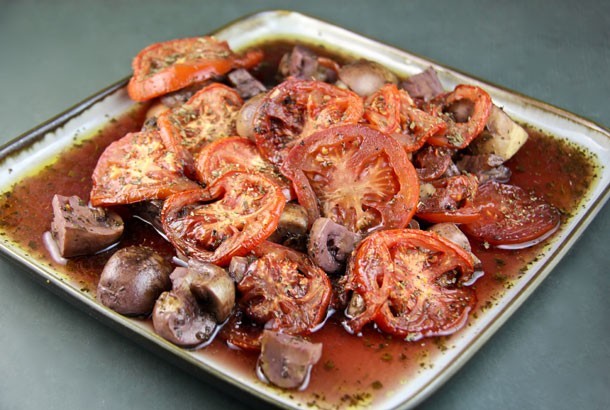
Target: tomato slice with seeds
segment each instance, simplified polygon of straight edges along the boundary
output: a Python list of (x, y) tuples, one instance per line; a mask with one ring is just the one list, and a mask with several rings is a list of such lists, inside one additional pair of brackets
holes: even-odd
[(226, 267), (233, 256), (243, 256), (273, 233), (276, 228), (286, 200), (278, 186), (262, 174), (231, 171), (224, 175), (207, 188), (178, 193), (167, 198), (162, 209), (161, 217), (163, 228), (173, 246), (187, 256)]
[(129, 96), (136, 101), (145, 101), (183, 88), (196, 83), (201, 83), (216, 76), (222, 75), (235, 68), (250, 68), (262, 61), (263, 55), (260, 50), (252, 50), (241, 56), (233, 53), (226, 41), (219, 41), (212, 37), (195, 37), (167, 41), (153, 44), (145, 48), (137, 54), (132, 63), (133, 73), (127, 88)]
[(388, 135), (363, 125), (342, 125), (318, 132), (304, 140), (290, 152), (281, 171), (292, 180), (299, 203), (308, 210), (310, 224), (321, 215), (329, 218), (355, 232), (366, 233), (379, 229), (402, 228), (408, 224), (416, 209), (419, 195), (419, 185), (416, 173), (405, 152), (397, 141)]
[[(438, 97), (426, 105), (426, 111), (430, 114), (441, 118), (447, 123), (447, 128), (445, 132), (431, 136), (427, 142), (432, 145), (438, 146), (458, 148), (464, 148), (483, 131), (491, 112), (492, 104), (492, 100), (488, 93), (479, 87), (465, 84), (461, 84), (455, 87), (454, 91)], [(452, 113), (459, 104), (461, 106), (460, 110), (467, 110), (468, 114), (460, 114), (468, 118), (461, 118), (458, 120)]]
[(330, 301), (332, 288), (326, 273), (313, 263), (308, 256), (281, 245), (265, 242), (252, 251), (259, 258), (249, 265), (243, 278), (238, 285), (239, 297), (238, 302), (248, 316), (261, 324), (265, 324), (265, 329), (280, 330), (285, 333), (296, 335), (311, 333), (325, 319)]
[(291, 182), (284, 177), (274, 165), (264, 159), (260, 154), (255, 144), (250, 140), (240, 137), (227, 137), (216, 141), (206, 146), (199, 154), (196, 164), (196, 169), (197, 179), (205, 185), (209, 185), (227, 172), (233, 170), (238, 170), (244, 172), (260, 172), (275, 182), (281, 188), (284, 195), (288, 201), (296, 198)]
[(431, 336), (448, 335), (458, 330), (466, 323), (469, 313), (476, 303), (475, 291), (462, 285), (470, 279), (475, 268), (472, 257), (456, 244), (432, 232), (409, 229), (377, 231), (363, 240), (356, 250), (347, 272), (347, 289), (362, 300), (363, 307), (343, 324), (354, 333), (359, 333), (367, 323), (374, 321), (383, 332), (412, 341)]
[(479, 219), (481, 215), (479, 208), (473, 204), (479, 184), (477, 177), (471, 174), (467, 174), (439, 179), (425, 184), (431, 187), (431, 192), (427, 195), (421, 193), (416, 217), (432, 223), (452, 222), (455, 223), (471, 223)]
[(158, 117), (157, 121), (163, 140), (167, 147), (177, 152), (180, 157), (184, 159), (188, 172), (194, 173), (194, 159), (202, 148), (209, 143), (224, 137), (236, 135), (236, 119), (243, 102), (238, 93), (234, 89), (219, 83), (215, 83), (202, 89), (195, 94), (184, 104), (165, 112)]
[(560, 221), (560, 214), (557, 209), (542, 199), (517, 186), (489, 181), (479, 186), (473, 205), (480, 209), (481, 218), (475, 222), (463, 225), (462, 228), (465, 233), (475, 238), (497, 246), (506, 246), (510, 245), (524, 247), (537, 243), (537, 239), (546, 237), (558, 228)]
[(398, 89), (395, 84), (386, 84), (366, 99), (365, 104), (364, 118), (375, 128), (385, 133), (390, 134), (401, 143), (407, 152), (414, 152), (421, 148), (431, 136), (444, 133), (446, 129), (446, 124), (442, 119), (430, 115), (416, 107), (413, 101), (406, 91)]
[(262, 155), (275, 165), (281, 165), (291, 148), (296, 145), (304, 138), (319, 130), (342, 124), (355, 124), (361, 119), (363, 112), (363, 101), (357, 94), (320, 81), (290, 79), (280, 84), (270, 91), (263, 100), (253, 119), (256, 143)]
[(157, 131), (147, 131), (141, 132), (129, 133), (119, 140), (114, 142), (107, 147), (100, 157), (92, 174), (93, 185), (90, 197), (93, 206), (105, 206), (134, 203), (145, 200), (158, 199), (163, 199), (172, 194), (182, 191), (196, 189), (199, 185), (185, 177), (182, 163), (173, 151), (168, 150), (164, 145)]

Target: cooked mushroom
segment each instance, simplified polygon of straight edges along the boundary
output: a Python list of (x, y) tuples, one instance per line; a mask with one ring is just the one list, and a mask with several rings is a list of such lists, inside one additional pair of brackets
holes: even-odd
[(421, 100), (428, 101), (441, 94), (445, 91), (444, 90), (436, 72), (431, 66), (421, 73), (411, 76), (407, 79), (401, 82), (399, 86), (407, 91), (412, 98)]
[(267, 330), (265, 330), (262, 337), (261, 352), (258, 362), (258, 370), (263, 379), (279, 387), (289, 389), (304, 389), (307, 385), (311, 369), (321, 358), (322, 350), (322, 344), (312, 343), (298, 337)]
[(439, 235), (449, 240), (459, 246), (465, 250), (472, 256), (475, 263), (475, 269), (480, 269), (482, 265), (480, 260), (472, 251), (470, 243), (467, 237), (459, 228), (456, 224), (452, 223), (440, 223), (432, 225), (427, 230), (434, 232)]
[[(226, 270), (213, 264), (199, 261), (191, 258), (188, 263), (188, 268), (177, 268), (171, 277), (174, 290), (185, 290), (193, 295), (203, 310), (212, 314), (218, 323), (222, 323), (228, 318), (231, 313), (235, 303), (235, 284)], [(180, 269), (184, 269), (186, 272), (181, 271), (177, 272)]]
[(495, 154), (502, 157), (505, 162), (514, 155), (528, 139), (528, 134), (523, 128), (514, 121), (499, 107), (492, 105), (492, 109), (484, 130), (479, 137), (475, 138), (469, 146), (475, 154)]
[(309, 237), (308, 246), (308, 253), (312, 260), (327, 273), (334, 273), (340, 270), (353, 250), (359, 238), (357, 234), (338, 224), (327, 218), (318, 218), (312, 225)]
[(385, 67), (372, 61), (366, 60), (358, 60), (358, 61), (342, 66), (338, 72), (339, 79), (353, 91), (363, 97), (369, 96), (376, 91), (382, 86), (387, 83), (397, 83), (397, 77)]
[(171, 265), (152, 249), (144, 246), (132, 246), (120, 250), (110, 257), (101, 274), (97, 289), (97, 297), (102, 304), (122, 314), (129, 315), (146, 315), (151, 312), (156, 300), (162, 292), (170, 289), (171, 285), (170, 279)]
[(283, 55), (279, 64), (278, 69), (279, 74), (285, 78), (289, 77), (308, 80), (314, 79), (320, 81), (332, 83), (336, 81), (337, 77), (338, 65), (334, 60), (327, 58), (318, 56), (313, 50), (301, 45), (296, 45), (290, 52)]
[(234, 256), (231, 260), (230, 264), (228, 269), (229, 275), (235, 283), (239, 283), (243, 278), (245, 274), (250, 263), (250, 260), (246, 257)]
[(235, 88), (242, 98), (247, 99), (255, 96), (266, 91), (266, 87), (259, 81), (249, 73), (246, 69), (241, 68), (230, 72), (227, 76), (228, 79)]
[(114, 212), (101, 208), (90, 208), (77, 196), (66, 197), (57, 194), (53, 196), (52, 205), (54, 217), (51, 226), (51, 231), (54, 239), (58, 245), (59, 251), (63, 257), (69, 257), (92, 254), (101, 250), (116, 242), (122, 235), (124, 227), (121, 217)]
[(481, 154), (479, 155), (464, 155), (456, 164), (459, 170), (476, 175), (480, 184), (490, 180), (502, 183), (508, 182), (512, 173), (510, 169), (504, 165), (504, 159), (498, 155), (492, 154)]
[(187, 347), (199, 345), (209, 340), (212, 336), (216, 327), (216, 322), (211, 314), (203, 311), (192, 294), (187, 292), (181, 292), (172, 290), (172, 291), (162, 293), (155, 304), (152, 317), (153, 321), (153, 326), (156, 333), (167, 340), (177, 345)]
[(236, 123), (236, 130), (239, 136), (246, 138), (253, 139), (255, 134), (253, 121), (256, 112), (262, 103), (265, 95), (265, 93), (260, 93), (245, 102), (238, 113)]
[(284, 208), (280, 217), (276, 230), (268, 239), (269, 241), (295, 248), (305, 247), (305, 243), (308, 230), (308, 217), (307, 210), (303, 207), (297, 204), (291, 203), (287, 203)]

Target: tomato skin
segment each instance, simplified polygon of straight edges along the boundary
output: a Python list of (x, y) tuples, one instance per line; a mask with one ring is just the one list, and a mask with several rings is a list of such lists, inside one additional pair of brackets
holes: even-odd
[(429, 183), (434, 189), (434, 193), (427, 197), (421, 197), (418, 206), (416, 217), (427, 221), (433, 223), (451, 222), (460, 224), (463, 223), (471, 223), (477, 221), (481, 216), (480, 210), (473, 203), (479, 184), (477, 177), (470, 174), (453, 176), (436, 180)]
[(350, 263), (346, 288), (359, 295), (364, 301), (364, 309), (356, 316), (348, 319), (343, 325), (356, 334), (368, 323), (374, 321), (382, 331), (411, 341), (425, 337), (451, 334), (462, 327), (476, 302), (474, 290), (461, 285), (471, 278), (474, 268), (473, 258), (457, 245), (432, 232), (409, 229), (377, 231), (363, 240), (356, 250)]
[(238, 283), (239, 299), (239, 304), (245, 310), (246, 314), (260, 324), (264, 324), (267, 329), (278, 330), (293, 335), (310, 334), (325, 319), (330, 302), (332, 290), (331, 284), (325, 272), (315, 265), (307, 255), (295, 251), (289, 248), (269, 242), (265, 242), (253, 250), (258, 259), (251, 264), (247, 269), (243, 279)]
[[(479, 87), (465, 84), (460, 84), (451, 92), (438, 97), (425, 106), (427, 106), (426, 111), (430, 114), (444, 119), (447, 124), (447, 128), (445, 132), (430, 137), (427, 142), (431, 145), (463, 149), (475, 138), (483, 131), (491, 112), (492, 104), (492, 100), (488, 93)], [(473, 105), (472, 113), (466, 122), (456, 122), (448, 115), (445, 112), (451, 105), (465, 100), (471, 102)]]
[(129, 133), (122, 138), (109, 145), (101, 155), (92, 174), (93, 185), (90, 197), (93, 206), (107, 206), (133, 203), (145, 200), (158, 199), (163, 199), (172, 194), (179, 192), (199, 188), (198, 184), (184, 176), (182, 163), (176, 155), (165, 147), (157, 131)]
[(385, 85), (366, 99), (365, 104), (364, 118), (375, 128), (385, 133), (391, 134), (395, 139), (401, 143), (407, 152), (414, 152), (421, 148), (429, 138), (435, 135), (442, 134), (446, 131), (446, 122), (417, 108), (408, 93), (404, 90), (399, 90), (396, 85), (391, 83)]
[(416, 210), (419, 194), (419, 184), (415, 170), (398, 142), (391, 137), (372, 128), (362, 125), (343, 125), (324, 130), (312, 135), (304, 140), (290, 152), (281, 170), (292, 181), (299, 203), (308, 210), (310, 224), (321, 215), (329, 218), (354, 232), (366, 233), (379, 229), (402, 228), (408, 224)]
[(207, 186), (211, 184), (217, 179), (229, 171), (234, 170), (238, 170), (244, 172), (259, 172), (263, 174), (280, 186), (284, 195), (288, 201), (292, 200), (296, 198), (291, 182), (284, 177), (274, 165), (262, 158), (253, 141), (240, 137), (226, 137), (213, 142), (202, 149), (198, 157), (196, 164), (196, 170), (197, 180)]
[(560, 223), (560, 214), (557, 209), (540, 198), (534, 196), (517, 186), (488, 181), (480, 185), (473, 204), (480, 210), (481, 218), (476, 221), (462, 226), (463, 231), (472, 237), (496, 246), (511, 245), (520, 245), (527, 246), (531, 242), (557, 229)]
[(157, 121), (163, 141), (168, 148), (173, 150), (184, 160), (187, 172), (191, 175), (195, 174), (194, 165), (195, 159), (202, 148), (211, 142), (221, 138), (236, 135), (236, 119), (243, 102), (236, 90), (219, 83), (214, 83), (202, 89), (192, 96), (186, 103), (165, 112), (158, 117)]
[(262, 52), (255, 50), (249, 52), (243, 56), (239, 56), (233, 53), (225, 41), (219, 41), (211, 37), (194, 37), (173, 40), (152, 44), (140, 51), (132, 62), (133, 75), (129, 82), (127, 89), (129, 96), (136, 101), (146, 101), (193, 84), (205, 81), (215, 76), (222, 75), (234, 68), (250, 68), (262, 60), (263, 56)]
[(232, 171), (224, 175), (207, 188), (182, 192), (166, 198), (161, 214), (163, 228), (174, 247), (187, 256), (222, 266), (227, 266), (233, 256), (243, 256), (271, 235), (276, 228), (285, 203), (280, 187), (261, 174)]
[(261, 154), (268, 160), (274, 164), (280, 166), (290, 150), (304, 138), (317, 131), (341, 124), (355, 124), (361, 119), (363, 112), (363, 101), (357, 94), (320, 81), (288, 79), (268, 92), (254, 116), (253, 121), (255, 133), (254, 137)]

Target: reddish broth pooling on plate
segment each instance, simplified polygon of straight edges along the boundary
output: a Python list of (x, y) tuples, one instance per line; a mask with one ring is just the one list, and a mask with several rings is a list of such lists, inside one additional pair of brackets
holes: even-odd
[[(130, 216), (131, 212), (127, 207), (115, 207), (126, 221), (125, 232), (118, 247), (92, 256), (71, 258), (65, 267), (54, 263), (46, 253), (42, 239), (43, 233), (49, 228), (52, 216), (51, 199), (54, 194), (88, 196), (91, 188), (91, 174), (104, 148), (127, 133), (140, 130), (148, 105), (141, 105), (129, 114), (112, 121), (95, 135), (61, 154), (57, 161), (24, 180), (0, 197), (0, 229), (4, 237), (21, 245), (33, 257), (45, 261), (86, 293), (94, 295), (100, 273), (109, 257), (118, 249), (136, 244), (154, 247), (166, 260), (171, 260), (175, 253), (174, 248), (148, 225)], [(324, 344), (322, 357), (312, 371), (309, 387), (304, 392), (290, 391), (291, 396), (312, 404), (340, 406), (372, 404), (376, 397), (382, 397), (422, 371), (433, 366), (434, 357), (452, 348), (452, 336), (433, 337), (410, 343), (377, 331), (370, 326), (365, 327), (361, 338), (348, 334), (342, 327), (342, 312), (336, 312), (319, 331), (307, 336), (310, 341)], [(573, 213), (594, 176), (594, 168), (584, 152), (573, 146), (528, 128), (529, 140), (513, 158), (506, 163), (512, 172), (511, 183), (533, 190), (561, 211), (562, 223)], [(471, 240), (473, 251), (482, 261), (482, 268), (485, 273), (473, 286), (478, 302), (470, 315), (470, 321), (476, 321), (478, 316), (495, 305), (502, 296), (522, 275), (524, 268), (541, 253), (543, 244), (520, 250), (505, 250), (491, 247), (487, 244)], [(209, 346), (196, 352), (197, 355), (222, 360), (228, 369), (255, 378), (256, 353), (230, 349), (221, 338), (216, 338)], [(275, 80), (269, 67), (275, 66), (281, 55), (293, 46), (287, 43), (264, 46), (266, 54), (273, 62), (254, 72), (263, 83), (272, 84)], [(538, 160), (551, 157), (552, 161)]]

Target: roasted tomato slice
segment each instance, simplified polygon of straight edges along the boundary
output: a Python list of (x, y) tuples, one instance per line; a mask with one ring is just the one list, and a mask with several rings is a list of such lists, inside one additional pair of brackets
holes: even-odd
[(475, 197), (479, 183), (477, 177), (470, 174), (444, 178), (427, 183), (421, 185), (419, 202), (416, 217), (434, 223), (448, 222), (459, 223), (470, 223), (479, 219), (481, 215), (478, 207), (474, 205), (473, 201)]
[(474, 222), (462, 226), (463, 231), (468, 235), (496, 246), (511, 248), (527, 247), (539, 242), (551, 234), (558, 228), (560, 221), (560, 215), (557, 209), (542, 199), (535, 196), (516, 186), (489, 181), (479, 186), (474, 202), (475, 206), (479, 208), (482, 217)]
[(137, 54), (132, 63), (133, 75), (128, 85), (128, 94), (133, 100), (144, 101), (175, 91), (196, 83), (200, 83), (218, 75), (222, 75), (234, 68), (249, 68), (259, 63), (263, 57), (262, 52), (254, 50), (250, 51), (243, 56), (233, 53), (225, 41), (219, 41), (211, 37), (197, 37), (172, 40), (153, 44), (145, 48)]
[(425, 337), (451, 334), (463, 326), (476, 302), (475, 291), (462, 285), (471, 278), (474, 268), (472, 257), (457, 245), (432, 232), (406, 229), (375, 232), (361, 242), (352, 258), (349, 268), (346, 289), (352, 291), (352, 306), (354, 298), (359, 299), (358, 310), (347, 310), (352, 315), (345, 323), (346, 328), (356, 333), (373, 320), (382, 331), (411, 341)]
[(282, 169), (283, 173), (291, 179), (300, 204), (307, 209), (311, 223), (321, 215), (329, 218), (354, 232), (367, 233), (377, 229), (402, 228), (408, 224), (416, 209), (419, 193), (419, 185), (416, 173), (405, 152), (397, 141), (391, 137), (372, 128), (362, 125), (344, 125), (321, 131), (304, 140), (290, 152)]
[(184, 176), (182, 163), (173, 151), (167, 150), (157, 131), (129, 133), (119, 140), (114, 142), (107, 147), (100, 157), (92, 175), (93, 185), (90, 197), (93, 206), (104, 206), (134, 203), (144, 200), (157, 199), (163, 199), (172, 194), (182, 191), (196, 189), (199, 185)]
[(262, 102), (253, 119), (256, 143), (263, 156), (276, 165), (281, 165), (291, 148), (304, 138), (317, 131), (341, 124), (355, 124), (361, 119), (363, 112), (363, 102), (357, 94), (320, 81), (290, 79), (283, 82), (270, 91)]
[(238, 285), (239, 297), (238, 302), (248, 316), (261, 324), (265, 324), (265, 328), (282, 331), (294, 335), (311, 333), (326, 317), (332, 290), (330, 282), (325, 272), (318, 267), (305, 255), (288, 248), (269, 242), (265, 242), (253, 251), (258, 259), (249, 265), (243, 278)]
[(227, 265), (233, 256), (243, 256), (267, 238), (276, 228), (286, 200), (278, 186), (262, 174), (231, 171), (224, 175), (207, 188), (183, 192), (173, 195), (166, 199), (161, 215), (163, 228), (172, 244), (185, 255), (222, 266)]
[(168, 148), (177, 152), (180, 157), (184, 159), (189, 171), (193, 171), (194, 160), (201, 149), (209, 143), (224, 137), (236, 135), (236, 121), (238, 112), (243, 104), (243, 100), (235, 90), (222, 84), (214, 83), (202, 89), (192, 96), (187, 102), (160, 115), (157, 121), (163, 141)]
[(399, 90), (395, 84), (386, 84), (366, 99), (365, 104), (364, 118), (375, 128), (385, 133), (390, 134), (401, 143), (407, 152), (413, 152), (422, 147), (431, 136), (444, 133), (446, 129), (446, 123), (441, 119), (431, 115), (417, 108), (407, 92), (403, 90)]
[(218, 178), (227, 172), (233, 170), (238, 170), (244, 172), (250, 172), (255, 171), (264, 174), (280, 186), (284, 195), (288, 201), (296, 198), (291, 182), (284, 177), (274, 165), (262, 158), (255, 144), (251, 141), (245, 138), (239, 137), (227, 137), (214, 142), (208, 145), (201, 151), (196, 163), (196, 169), (197, 179), (205, 185), (209, 185)]
[(455, 87), (454, 91), (438, 97), (426, 105), (428, 114), (442, 118), (448, 124), (445, 132), (431, 136), (427, 142), (432, 145), (459, 148), (464, 148), (483, 131), (491, 112), (492, 100), (488, 93), (479, 87), (462, 84)]

